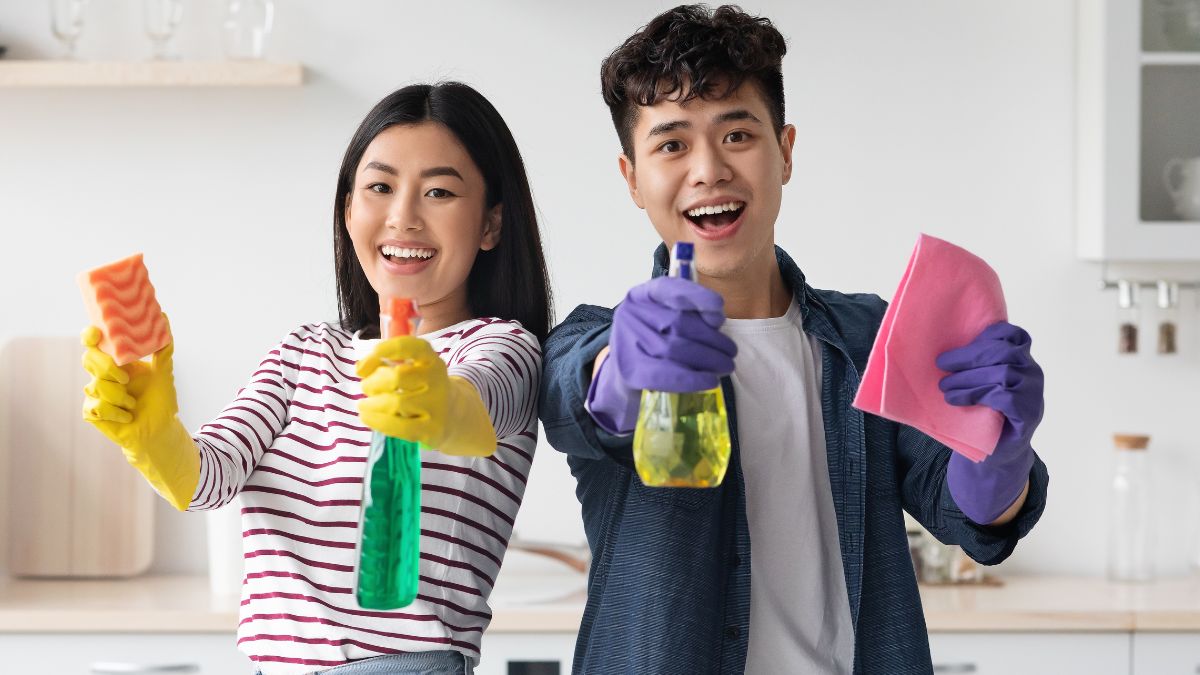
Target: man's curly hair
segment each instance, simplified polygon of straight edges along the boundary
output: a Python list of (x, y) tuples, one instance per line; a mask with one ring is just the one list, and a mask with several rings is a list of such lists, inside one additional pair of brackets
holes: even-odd
[(602, 94), (609, 108), (624, 154), (633, 161), (632, 131), (637, 120), (638, 106), (651, 106), (661, 98), (683, 103), (698, 97), (718, 100), (730, 94), (748, 79), (758, 84), (768, 104), (776, 134), (782, 130), (784, 122), (784, 96), (781, 63), (786, 51), (785, 39), (768, 18), (750, 16), (736, 5), (723, 5), (712, 11), (704, 5), (681, 5), (657, 16), (609, 55), (601, 65)]

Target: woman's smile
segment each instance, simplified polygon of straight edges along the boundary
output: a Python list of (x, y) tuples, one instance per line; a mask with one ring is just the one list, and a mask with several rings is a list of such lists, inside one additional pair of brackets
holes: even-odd
[(419, 242), (387, 240), (378, 247), (381, 264), (386, 274), (403, 275), (416, 274), (426, 269), (432, 264), (438, 253), (438, 249)]

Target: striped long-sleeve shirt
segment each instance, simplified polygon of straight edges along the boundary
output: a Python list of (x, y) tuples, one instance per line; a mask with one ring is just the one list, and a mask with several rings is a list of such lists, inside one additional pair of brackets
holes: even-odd
[(326, 323), (301, 326), (272, 349), (234, 401), (194, 436), (201, 453), (200, 477), (190, 510), (218, 508), (240, 493), (245, 569), (238, 634), (238, 646), (266, 673), (301, 673), (387, 653), (406, 651), (458, 650), (477, 662), (482, 633), (491, 617), (487, 599), (499, 571), (525, 486), (537, 440), (536, 407), (541, 354), (538, 340), (514, 321), (472, 319), (424, 336), (448, 365), (449, 373), (474, 383), (489, 411), (499, 444), (491, 457), (458, 457), (423, 451), (419, 580), (417, 601), (397, 612), (358, 609), (353, 588), (364, 473), (372, 432), (358, 419), (356, 401), (363, 396), (354, 365), (376, 341), (356, 341), (350, 334)]

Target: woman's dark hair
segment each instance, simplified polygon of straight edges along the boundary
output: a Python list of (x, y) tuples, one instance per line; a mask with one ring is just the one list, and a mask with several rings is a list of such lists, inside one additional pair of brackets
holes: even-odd
[(516, 320), (543, 342), (553, 320), (549, 282), (533, 201), (523, 162), (512, 134), (496, 109), (476, 90), (458, 81), (407, 86), (383, 98), (367, 115), (351, 139), (339, 170), (334, 207), (334, 257), (340, 321), (344, 330), (363, 330), (366, 337), (378, 335), (379, 301), (360, 264), (346, 226), (345, 211), (354, 185), (355, 173), (365, 151), (374, 138), (389, 127), (431, 121), (443, 125), (458, 138), (484, 177), (487, 209), (503, 203), (499, 244), (489, 251), (479, 251), (467, 280), (468, 303), (473, 316)]
[(699, 4), (678, 6), (657, 16), (609, 55), (601, 64), (601, 86), (625, 155), (633, 161), (632, 130), (637, 121), (638, 106), (652, 106), (660, 97), (684, 103), (695, 98), (720, 99), (730, 94), (748, 79), (758, 85), (769, 107), (775, 132), (779, 134), (784, 126), (784, 94), (781, 64), (786, 51), (785, 39), (767, 18), (748, 15), (735, 5), (723, 5), (714, 10)]

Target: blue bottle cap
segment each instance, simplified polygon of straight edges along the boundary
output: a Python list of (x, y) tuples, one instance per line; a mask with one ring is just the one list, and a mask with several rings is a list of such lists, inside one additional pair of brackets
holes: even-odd
[(679, 241), (674, 244), (673, 259), (679, 261), (692, 261), (694, 256), (694, 243)]
[(692, 271), (693, 257), (693, 244), (689, 242), (684, 242), (680, 241), (675, 243), (670, 261), (669, 276), (690, 280), (694, 280)]

